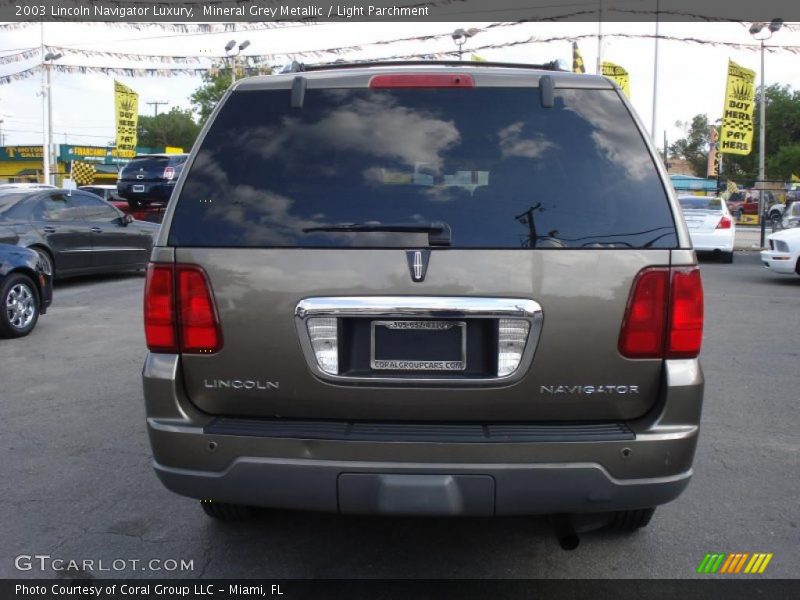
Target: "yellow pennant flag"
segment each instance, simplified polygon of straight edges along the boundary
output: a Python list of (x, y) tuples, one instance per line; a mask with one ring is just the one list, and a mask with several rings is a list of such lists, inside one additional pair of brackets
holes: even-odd
[(115, 98), (116, 144), (118, 156), (123, 157), (132, 157), (136, 155), (138, 115), (138, 94), (130, 88), (114, 80)]
[(748, 155), (752, 149), (754, 123), (753, 119), (755, 104), (755, 71), (744, 68), (729, 60), (724, 109), (720, 133), (719, 152), (731, 154)]
[(471, 61), (474, 62), (486, 62), (486, 59), (472, 52), (471, 57)]
[(793, 173), (791, 175), (791, 181), (794, 182), (800, 182), (800, 177), (797, 175)]
[(602, 64), (602, 75), (611, 79), (621, 88), (626, 97), (630, 98), (629, 77), (627, 70), (620, 66), (613, 63), (604, 61)]
[(577, 42), (572, 42), (572, 73), (585, 73), (585, 65), (580, 51)]

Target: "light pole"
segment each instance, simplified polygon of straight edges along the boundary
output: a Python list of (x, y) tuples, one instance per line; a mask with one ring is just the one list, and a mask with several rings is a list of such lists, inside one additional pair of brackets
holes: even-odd
[(63, 57), (63, 53), (56, 53), (48, 52), (44, 55), (43, 62), (45, 71), (46, 79), (44, 94), (46, 98), (47, 106), (47, 114), (45, 131), (46, 133), (45, 140), (46, 148), (43, 154), (43, 158), (46, 164), (45, 175), (46, 182), (55, 185), (56, 177), (56, 173), (52, 173), (52, 182), (50, 169), (52, 160), (53, 146), (52, 102), (51, 70), (53, 62)]
[(225, 49), (226, 53), (230, 59), (231, 63), (231, 84), (233, 85), (236, 80), (235, 72), (236, 64), (236, 57), (251, 44), (247, 39), (236, 47), (236, 40), (231, 40), (226, 44)]
[(458, 47), (458, 51), (459, 61), (463, 60), (462, 55), (463, 51), (462, 48), (466, 41), (477, 33), (478, 33), (478, 30), (474, 28), (465, 31), (462, 27), (454, 31), (451, 35), (453, 40)]
[(760, 80), (759, 147), (759, 164), (758, 179), (762, 184), (759, 193), (759, 218), (761, 226), (760, 246), (764, 248), (765, 238), (765, 221), (764, 217), (765, 207), (765, 197), (763, 184), (765, 179), (765, 145), (766, 125), (765, 121), (766, 115), (765, 74), (765, 41), (771, 38), (773, 34), (781, 28), (783, 23), (782, 19), (773, 19), (770, 23), (758, 22), (752, 24), (749, 31), (754, 38), (760, 41), (760, 49), (761, 69)]

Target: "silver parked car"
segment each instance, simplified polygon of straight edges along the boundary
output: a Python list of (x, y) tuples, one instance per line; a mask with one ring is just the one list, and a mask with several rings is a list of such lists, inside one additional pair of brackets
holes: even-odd
[(152, 254), (145, 291), (145, 329), (149, 351), (143, 371), (147, 424), (158, 476), (171, 491), (201, 500), (206, 513), (216, 518), (243, 518), (261, 506), (358, 514), (431, 515), (600, 514), (613, 528), (634, 529), (648, 524), (655, 506), (677, 499), (691, 478), (705, 381), (698, 360), (702, 338), (703, 300), (700, 275), (688, 233), (666, 174), (624, 95), (606, 78), (559, 72), (552, 66), (429, 63), (338, 66), (240, 80), (230, 89), (204, 129), (179, 179)]

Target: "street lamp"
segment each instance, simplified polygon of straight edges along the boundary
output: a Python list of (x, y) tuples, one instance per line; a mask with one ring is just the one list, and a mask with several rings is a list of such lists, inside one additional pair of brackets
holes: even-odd
[(235, 75), (236, 61), (236, 57), (251, 44), (247, 39), (236, 47), (236, 40), (230, 40), (225, 46), (225, 51), (231, 62), (231, 84), (234, 84), (236, 79)]
[(762, 22), (754, 22), (749, 29), (751, 36), (760, 41), (761, 74), (760, 95), (760, 103), (759, 152), (759, 163), (758, 180), (763, 184), (759, 192), (759, 217), (761, 224), (760, 244), (763, 249), (765, 241), (765, 221), (764, 217), (765, 207), (765, 196), (763, 188), (765, 177), (765, 141), (766, 125), (765, 121), (766, 113), (765, 78), (765, 42), (784, 25), (782, 19), (777, 18), (768, 23)]
[(478, 30), (474, 28), (465, 31), (462, 27), (454, 31), (451, 35), (452, 39), (458, 47), (458, 52), (459, 60), (462, 60), (462, 48), (466, 41), (473, 36), (478, 33)]
[(46, 183), (55, 184), (55, 172), (53, 175), (53, 181), (51, 181), (50, 169), (51, 163), (51, 155), (53, 146), (52, 105), (51, 69), (53, 62), (63, 57), (63, 53), (57, 53), (47, 52), (43, 58), (43, 65), (46, 79), (43, 83), (43, 95), (46, 99), (47, 113), (44, 130), (43, 148), (44, 178)]

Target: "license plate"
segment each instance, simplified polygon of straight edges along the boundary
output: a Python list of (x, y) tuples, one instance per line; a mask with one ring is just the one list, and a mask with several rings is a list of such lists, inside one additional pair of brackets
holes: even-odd
[(373, 370), (411, 371), (462, 371), (466, 369), (466, 323), (462, 321), (372, 321), (371, 326), (371, 349), (370, 363)]
[(687, 221), (687, 225), (688, 229), (696, 229), (700, 228), (700, 223), (698, 222), (691, 221)]
[(135, 193), (143, 193), (145, 190), (145, 186), (143, 185), (133, 185), (131, 190)]

